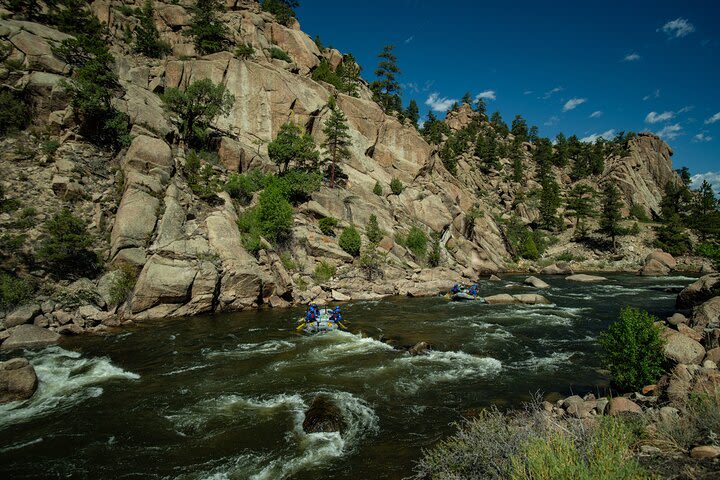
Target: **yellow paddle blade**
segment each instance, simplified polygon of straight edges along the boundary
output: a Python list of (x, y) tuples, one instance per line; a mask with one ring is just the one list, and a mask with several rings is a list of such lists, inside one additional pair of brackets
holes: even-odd
[(299, 325), (296, 329), (296, 331), (300, 331), (301, 330), (305, 327), (306, 323), (304, 321), (303, 323)]

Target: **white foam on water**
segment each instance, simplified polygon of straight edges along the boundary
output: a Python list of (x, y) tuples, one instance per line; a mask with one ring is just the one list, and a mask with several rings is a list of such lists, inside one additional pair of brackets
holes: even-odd
[(166, 373), (161, 374), (161, 376), (170, 376), (182, 373), (184, 373), (197, 370), (206, 368), (210, 366), (211, 365), (204, 364), (202, 365), (191, 366), (189, 367), (177, 369)]
[(502, 363), (497, 359), (490, 357), (481, 357), (458, 351), (431, 351), (425, 354), (413, 356), (407, 355), (395, 359), (394, 363), (402, 370), (397, 376), (396, 386), (399, 390), (414, 393), (418, 391), (420, 387), (427, 384), (453, 382), (465, 379), (489, 376), (499, 373), (502, 368)]
[(302, 428), (306, 405), (298, 395), (280, 395), (264, 399), (245, 399), (236, 396), (233, 401), (260, 408), (289, 408), (293, 416), (293, 428), (285, 436), (290, 451), (279, 455), (267, 454), (260, 455), (254, 452), (245, 452), (237, 456), (225, 459), (219, 464), (203, 471), (182, 475), (177, 479), (208, 479), (221, 480), (228, 479), (279, 480), (288, 478), (306, 469), (322, 465), (355, 451), (364, 437), (378, 432), (379, 426), (378, 417), (370, 406), (363, 400), (347, 392), (337, 391), (322, 391), (316, 393), (329, 396), (342, 412), (346, 427), (343, 432), (317, 433), (305, 433)]
[(4, 453), (12, 451), (17, 450), (33, 445), (35, 445), (44, 441), (44, 437), (39, 437), (39, 438), (25, 442), (20, 443), (11, 445), (0, 449), (0, 453)]
[(202, 354), (207, 358), (223, 357), (242, 358), (247, 358), (259, 355), (275, 354), (293, 349), (297, 346), (290, 342), (283, 340), (270, 340), (270, 341), (255, 343), (242, 343), (233, 348), (220, 350), (215, 350), (207, 348), (202, 349)]
[(58, 346), (52, 346), (39, 351), (26, 351), (25, 355), (34, 367), (39, 380), (38, 389), (30, 400), (13, 402), (0, 406), (0, 427), (33, 419), (59, 409), (69, 408), (89, 398), (100, 396), (104, 390), (97, 385), (112, 380), (138, 380), (140, 376), (122, 369), (112, 364), (108, 357), (82, 357), (80, 353), (66, 350)]
[(545, 357), (536, 357), (533, 355), (525, 360), (511, 364), (510, 367), (514, 369), (519, 369), (537, 371), (552, 371), (557, 370), (558, 367), (564, 364), (576, 353), (572, 352), (555, 352)]
[[(320, 345), (308, 351), (304, 357), (313, 363), (322, 362), (334, 362), (336, 359), (344, 357), (356, 357), (361, 354), (371, 353), (381, 351), (394, 351), (393, 347), (370, 337), (362, 337), (346, 332), (334, 331), (320, 336), (304, 337), (310, 342), (319, 342)], [(300, 357), (300, 361), (305, 360)]]

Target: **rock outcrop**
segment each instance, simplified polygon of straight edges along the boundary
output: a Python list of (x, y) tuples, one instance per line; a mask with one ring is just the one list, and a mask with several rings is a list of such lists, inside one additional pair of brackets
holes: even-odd
[(341, 411), (331, 399), (323, 395), (314, 398), (309, 408), (305, 413), (305, 417), (303, 423), (303, 430), (307, 433), (332, 432), (340, 432), (344, 430), (345, 424)]

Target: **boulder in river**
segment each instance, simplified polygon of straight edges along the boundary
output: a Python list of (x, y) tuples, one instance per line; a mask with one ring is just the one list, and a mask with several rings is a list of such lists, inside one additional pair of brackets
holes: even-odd
[(426, 342), (422, 341), (416, 344), (407, 350), (409, 354), (414, 356), (419, 355), (425, 353), (429, 350), (431, 350), (431, 346)]
[(512, 297), (517, 300), (518, 303), (535, 305), (539, 304), (548, 305), (552, 303), (545, 297), (541, 295), (537, 294), (516, 294)]
[(6, 327), (9, 328), (24, 324), (31, 323), (34, 317), (40, 313), (41, 313), (41, 307), (36, 304), (27, 304), (16, 309), (6, 316), (5, 323)]
[(512, 295), (508, 294), (499, 294), (486, 297), (485, 298), (486, 303), (493, 305), (497, 305), (512, 304), (518, 303), (518, 300), (513, 297)]
[(702, 277), (681, 291), (676, 300), (676, 308), (681, 309), (688, 309), (701, 304), (717, 295), (717, 289), (720, 288), (720, 274), (710, 274)]
[(547, 275), (571, 275), (574, 273), (572, 269), (568, 263), (561, 261), (543, 268), (540, 273)]
[(10, 335), (2, 344), (0, 348), (5, 349), (10, 349), (24, 347), (29, 347), (42, 346), (55, 343), (60, 339), (60, 335), (55, 332), (33, 325), (27, 324), (23, 324), (9, 329)]
[(545, 289), (550, 288), (550, 285), (538, 278), (534, 276), (529, 276), (531, 277), (526, 278), (524, 282), (527, 285), (529, 285), (539, 289)]
[(601, 276), (590, 275), (586, 274), (574, 274), (576, 275), (571, 275), (565, 278), (566, 280), (586, 283), (590, 283), (604, 281), (608, 279)]
[(8, 402), (28, 399), (35, 393), (38, 384), (38, 380), (33, 366), (25, 358), (13, 358), (4, 362), (0, 362), (0, 404)]
[(665, 276), (671, 271), (666, 265), (655, 259), (651, 259), (645, 263), (643, 267), (639, 270), (638, 275), (643, 276), (648, 276), (652, 277)]
[(332, 432), (338, 431), (339, 432), (343, 430), (345, 425), (341, 410), (337, 406), (331, 399), (324, 395), (320, 395), (315, 397), (309, 408), (305, 413), (305, 418), (303, 422), (303, 430), (307, 433)]

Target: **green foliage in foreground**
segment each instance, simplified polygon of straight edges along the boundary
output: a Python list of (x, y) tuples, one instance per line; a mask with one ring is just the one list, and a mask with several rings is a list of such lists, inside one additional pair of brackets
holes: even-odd
[(26, 126), (28, 117), (28, 109), (25, 103), (15, 95), (9, 91), (0, 91), (0, 137), (9, 132), (22, 129)]
[(334, 236), (334, 229), (338, 223), (337, 219), (330, 217), (325, 217), (319, 220), (319, 227), (322, 233), (329, 236)]
[(269, 49), (270, 58), (274, 59), (278, 59), (289, 63), (293, 61), (292, 60), (288, 53), (278, 47), (274, 46)]
[(369, 241), (376, 244), (379, 243), (383, 236), (383, 233), (380, 228), (378, 222), (376, 214), (371, 214), (366, 225), (365, 231)]
[(117, 273), (110, 286), (110, 296), (112, 305), (119, 305), (123, 303), (134, 289), (138, 275), (138, 271), (133, 266), (127, 265), (122, 265), (117, 271)]
[(404, 189), (404, 187), (401, 181), (397, 178), (392, 178), (390, 185), (391, 192), (395, 195), (400, 195)]
[(664, 342), (660, 336), (661, 330), (653, 323), (659, 320), (645, 311), (629, 307), (622, 310), (619, 320), (614, 323), (604, 332), (600, 336), (600, 343), (604, 350), (603, 357), (605, 366), (610, 370), (614, 382), (620, 390), (637, 391), (648, 385), (655, 383), (663, 373), (662, 365), (664, 361), (663, 350)]
[(495, 409), (483, 411), (479, 416), (460, 425), (456, 434), (439, 442), (435, 447), (424, 452), (424, 457), (416, 464), (414, 480), (502, 479), (525, 480), (570, 480), (645, 479), (649, 476), (632, 457), (630, 447), (636, 439), (633, 426), (624, 419), (604, 417), (591, 426), (584, 426), (579, 422), (570, 422), (561, 425), (549, 420), (535, 407), (530, 407), (526, 410), (505, 414)]

